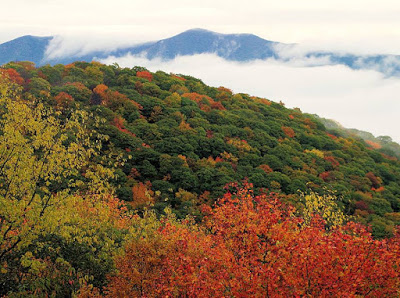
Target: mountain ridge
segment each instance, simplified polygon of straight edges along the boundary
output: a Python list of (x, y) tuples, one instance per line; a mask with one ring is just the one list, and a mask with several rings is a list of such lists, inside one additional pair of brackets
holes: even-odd
[(23, 60), (32, 61), (38, 64), (45, 58), (45, 52), (48, 45), (50, 41), (53, 37), (49, 36), (44, 36), (42, 37), (30, 35), (26, 35), (19, 37), (1, 44), (0, 45), (0, 65), (12, 61), (19, 61)]
[[(122, 57), (126, 55), (137, 55), (151, 60), (157, 58), (164, 60), (171, 60), (179, 56), (190, 56), (200, 54), (215, 54), (223, 59), (231, 61), (246, 62), (258, 60), (272, 59), (284, 62), (289, 62), (294, 59), (304, 59), (306, 66), (343, 65), (356, 70), (363, 69), (374, 70), (382, 73), (386, 76), (400, 76), (400, 55), (387, 54), (363, 55), (336, 53), (332, 51), (309, 51), (300, 55), (283, 55), (280, 48), (293, 47), (297, 44), (290, 44), (267, 40), (250, 33), (230, 34), (223, 34), (199, 28), (187, 30), (171, 37), (142, 43), (132, 46), (122, 46), (114, 50), (94, 50), (84, 54), (78, 53), (51, 58), (47, 52), (54, 37), (50, 36), (41, 37), (28, 35), (0, 44), (0, 65), (12, 61), (31, 61), (39, 66), (47, 64), (54, 65), (59, 63), (66, 64), (79, 60), (89, 62), (95, 60), (102, 60), (108, 57)], [(320, 59), (316, 65), (306, 61), (311, 58)]]

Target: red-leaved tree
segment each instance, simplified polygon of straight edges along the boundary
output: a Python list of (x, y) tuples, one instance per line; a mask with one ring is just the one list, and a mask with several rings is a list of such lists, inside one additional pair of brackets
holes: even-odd
[(374, 240), (365, 227), (351, 222), (345, 225), (329, 230), (325, 229), (325, 221), (316, 214), (307, 226), (301, 217), (296, 216), (295, 209), (282, 203), (275, 193), (254, 195), (248, 184), (243, 188), (228, 192), (217, 203), (213, 208), (204, 206), (205, 218), (201, 228), (189, 223), (172, 224), (166, 219), (153, 236), (134, 240), (127, 245), (125, 255), (119, 257), (116, 262), (118, 273), (111, 277), (107, 290), (110, 297), (168, 297), (281, 297), (286, 296), (297, 297), (301, 296), (318, 297), (353, 297), (357, 296), (386, 297), (396, 297), (400, 295), (400, 238), (398, 234), (391, 240)]

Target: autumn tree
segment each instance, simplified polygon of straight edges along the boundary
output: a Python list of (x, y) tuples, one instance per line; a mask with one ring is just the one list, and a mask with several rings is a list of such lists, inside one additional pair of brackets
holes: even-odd
[(153, 78), (152, 74), (148, 71), (144, 71), (146, 70), (142, 71), (138, 71), (136, 74), (136, 76), (142, 78), (146, 79), (150, 82), (151, 82)]
[(79, 190), (81, 193), (100, 194), (111, 190), (107, 182), (108, 178), (112, 177), (112, 172), (98, 164), (91, 164), (90, 160), (96, 155), (101, 145), (101, 137), (94, 144), (92, 140), (96, 133), (90, 130), (81, 123), (89, 122), (89, 115), (82, 111), (75, 111), (66, 119), (59, 119), (59, 113), (45, 107), (41, 102), (23, 100), (20, 96), (20, 89), (13, 87), (9, 81), (1, 79), (0, 85), (0, 151), (0, 272), (1, 294), (21, 282), (21, 277), (30, 270), (40, 271), (44, 264), (34, 261), (27, 261), (34, 259), (33, 254), (29, 247), (45, 234), (52, 233), (53, 229), (58, 227), (63, 217), (55, 216), (54, 212), (68, 200), (74, 192)]
[(4, 76), (14, 83), (20, 85), (22, 85), (25, 81), (16, 70), (12, 68), (7, 68), (9, 69), (0, 69), (0, 76)]
[(67, 93), (63, 92), (59, 92), (54, 98), (55, 102), (56, 102), (57, 108), (59, 108), (60, 109), (69, 107), (69, 106), (73, 101), (73, 97)]
[(235, 297), (330, 296), (398, 296), (400, 283), (398, 245), (399, 237), (380, 241), (374, 240), (369, 232), (359, 224), (351, 223), (342, 226), (343, 220), (330, 230), (326, 230), (326, 220), (318, 214), (312, 213), (307, 221), (301, 217), (296, 216), (295, 209), (281, 202), (280, 197), (273, 193), (254, 194), (251, 185), (246, 184), (241, 189), (232, 184), (226, 193), (213, 208), (205, 206), (204, 228), (195, 227), (187, 220), (178, 222), (165, 219), (153, 227), (151, 237), (148, 233), (127, 244), (125, 254), (117, 258), (116, 262), (118, 271), (111, 276), (107, 290), (110, 297), (139, 296), (143, 297), (176, 296), (194, 297), (225, 296)]
[(316, 216), (320, 216), (325, 222), (328, 229), (343, 225), (350, 220), (350, 217), (346, 215), (343, 210), (339, 205), (339, 199), (333, 194), (328, 192), (327, 194), (320, 195), (311, 191), (308, 193), (302, 193), (301, 196), (303, 204), (303, 207), (300, 211), (301, 215), (304, 220), (304, 225), (309, 225)]

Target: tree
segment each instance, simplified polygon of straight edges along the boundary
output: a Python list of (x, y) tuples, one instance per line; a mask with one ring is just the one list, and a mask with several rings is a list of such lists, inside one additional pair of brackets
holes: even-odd
[(16, 84), (21, 85), (25, 82), (25, 81), (15, 69), (11, 68), (7, 69), (0, 69), (0, 74), (1, 76), (5, 76), (11, 81)]
[(226, 193), (213, 208), (204, 206), (204, 228), (194, 226), (191, 220), (178, 221), (165, 218), (144, 233), (127, 244), (125, 254), (116, 259), (117, 272), (111, 276), (107, 289), (109, 297), (139, 296), (143, 297), (172, 296), (199, 297), (228, 297), (337, 296), (398, 296), (400, 283), (399, 262), (399, 235), (391, 240), (378, 241), (373, 239), (368, 231), (359, 224), (351, 223), (325, 230), (326, 221), (317, 214), (311, 215), (310, 221), (306, 222), (303, 218), (295, 216), (295, 209), (281, 202), (280, 197), (273, 193), (254, 194), (251, 185), (246, 184), (241, 188), (236, 184), (231, 184)]
[(153, 77), (151, 73), (145, 70), (143, 71), (138, 71), (136, 74), (136, 76), (142, 78), (146, 79), (150, 82), (152, 81)]
[(112, 177), (112, 172), (98, 164), (91, 164), (90, 160), (96, 155), (101, 145), (101, 138), (94, 144), (92, 138), (96, 136), (95, 131), (90, 131), (83, 123), (89, 122), (89, 115), (82, 111), (73, 111), (68, 118), (61, 119), (59, 112), (55, 112), (36, 101), (24, 101), (20, 96), (21, 90), (5, 79), (0, 78), (0, 141), (0, 264), (2, 275), (0, 279), (3, 288), (7, 290), (5, 283), (9, 285), (17, 282), (23, 276), (22, 272), (14, 272), (19, 268), (40, 271), (43, 264), (32, 259), (33, 252), (28, 248), (44, 234), (50, 233), (59, 226), (63, 219), (55, 215), (57, 209), (71, 199), (72, 194), (79, 190), (80, 193), (100, 194), (111, 189), (106, 181), (107, 177)]
[(302, 199), (304, 206), (302, 210), (300, 210), (305, 225), (309, 225), (315, 216), (319, 216), (326, 222), (326, 226), (328, 229), (344, 225), (348, 220), (349, 222), (350, 217), (345, 215), (342, 209), (337, 205), (338, 199), (334, 195), (330, 193), (322, 195), (321, 196), (311, 191), (307, 194), (302, 193)]

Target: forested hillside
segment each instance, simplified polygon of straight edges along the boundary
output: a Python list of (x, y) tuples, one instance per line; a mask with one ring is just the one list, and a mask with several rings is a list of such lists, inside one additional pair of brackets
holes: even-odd
[[(201, 80), (188, 76), (161, 72), (152, 73), (141, 67), (127, 68), (97, 63), (76, 62), (72, 64), (36, 67), (30, 61), (5, 64), (0, 70), (0, 154), (1, 179), (0, 232), (0, 294), (65, 295), (125, 297), (144, 296), (231, 296), (292, 294), (297, 295), (397, 295), (399, 286), (399, 236), (395, 226), (400, 224), (400, 162), (390, 150), (383, 151), (369, 142), (347, 137), (336, 130), (329, 130), (315, 117), (271, 100), (239, 93), (234, 95), (229, 88), (207, 86)], [(372, 234), (358, 222), (371, 227)]]
[(395, 156), (400, 159), (400, 144), (394, 142), (390, 136), (380, 136), (376, 137), (372, 134), (368, 132), (355, 129), (351, 129), (345, 128), (334, 120), (325, 119), (320, 117), (316, 116), (324, 125), (328, 129), (333, 131), (337, 134), (339, 134), (345, 137), (359, 138), (363, 140), (371, 147), (377, 150), (382, 153), (386, 154), (390, 156)]

